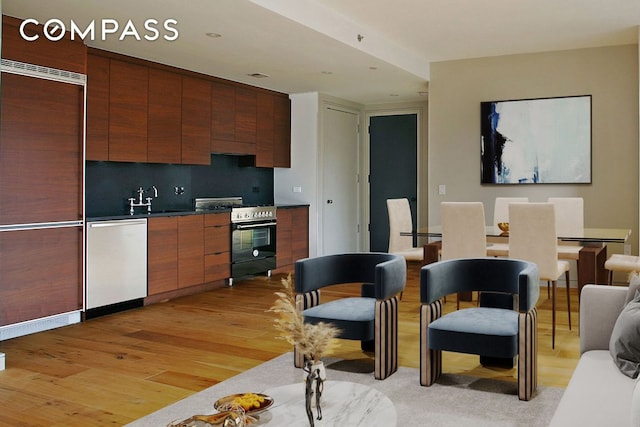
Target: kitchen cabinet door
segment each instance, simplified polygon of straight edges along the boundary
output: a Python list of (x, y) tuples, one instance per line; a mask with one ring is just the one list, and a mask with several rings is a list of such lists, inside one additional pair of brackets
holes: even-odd
[(2, 90), (0, 128), (0, 224), (36, 223), (77, 220), (82, 218), (82, 136), (83, 122), (82, 107), (84, 103), (83, 87), (44, 79), (6, 73), (2, 73)]
[(210, 146), (211, 142), (211, 82), (202, 79), (182, 76), (182, 137), (181, 160), (182, 164), (188, 164), (211, 165), (211, 151)]
[(109, 158), (109, 76), (110, 62), (108, 58), (103, 57), (91, 54), (87, 54), (87, 115), (86, 160), (107, 161)]
[(300, 259), (308, 258), (309, 254), (309, 218), (308, 207), (294, 208), (292, 214), (292, 235), (291, 239), (292, 247), (292, 259), (293, 263)]
[(235, 139), (235, 86), (215, 82), (211, 82), (211, 151), (221, 153), (227, 153), (233, 150), (233, 142)]
[(181, 127), (182, 99), (182, 79), (179, 74), (168, 71), (148, 68), (148, 89), (147, 146), (147, 162), (156, 163), (181, 163), (181, 153), (182, 131)]
[(148, 245), (147, 249), (148, 261), (148, 270), (147, 275), (149, 296), (177, 289), (178, 287), (178, 224), (177, 217), (154, 217), (148, 219), (148, 231), (147, 235)]
[(27, 41), (21, 37), (19, 28), (22, 23), (22, 19), (2, 15), (2, 58), (31, 64), (35, 64), (53, 68), (82, 74), (86, 74), (86, 62), (87, 48), (81, 39), (71, 40), (68, 32), (66, 37), (58, 41), (50, 41), (43, 35), (43, 25), (26, 25), (25, 32), (30, 36), (38, 34), (39, 38), (34, 41)]
[(274, 101), (274, 131), (273, 154), (273, 167), (291, 168), (291, 110), (290, 99), (286, 96), (277, 96)]
[(0, 259), (0, 274), (2, 278), (0, 289), (0, 325), (7, 325), (82, 309), (82, 251), (83, 234), (82, 227), (70, 227), (0, 232), (0, 245), (2, 252)]
[(241, 153), (250, 154), (255, 154), (255, 150), (257, 121), (257, 92), (253, 89), (237, 87), (236, 90), (235, 130), (235, 140), (240, 148)]
[(222, 213), (218, 214), (205, 214), (205, 282), (210, 282), (229, 279), (230, 275), (231, 253), (230, 255), (231, 238), (230, 213)]
[(202, 284), (204, 280), (204, 215), (177, 216), (178, 222), (178, 287), (180, 288)]
[(273, 167), (274, 163), (274, 152), (275, 112), (275, 97), (270, 94), (261, 92), (257, 94), (257, 117), (256, 140), (256, 148), (255, 167)]
[(111, 58), (110, 66), (109, 87), (109, 161), (136, 162), (147, 162), (147, 126), (148, 86), (149, 80), (147, 67)]
[(292, 263), (292, 216), (294, 209), (278, 209), (277, 214), (276, 250), (277, 269), (293, 264)]

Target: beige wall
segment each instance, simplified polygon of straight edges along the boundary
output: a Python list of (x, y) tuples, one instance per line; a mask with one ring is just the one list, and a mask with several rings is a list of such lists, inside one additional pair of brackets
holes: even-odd
[[(637, 45), (599, 48), (432, 63), (429, 100), (428, 194), (421, 194), (422, 203), (428, 203), (429, 224), (440, 223), (440, 201), (484, 201), (487, 220), (493, 217), (493, 201), (496, 196), (528, 196), (531, 201), (545, 201), (548, 196), (582, 196), (585, 201), (585, 227), (622, 227), (632, 229), (631, 246), (633, 253), (638, 253), (638, 176), (639, 65)], [(578, 95), (592, 94), (592, 185), (517, 185), (501, 186), (480, 184), (480, 101)], [(612, 245), (608, 252), (623, 252), (622, 245)], [(438, 185), (446, 185), (446, 195), (438, 195)]]

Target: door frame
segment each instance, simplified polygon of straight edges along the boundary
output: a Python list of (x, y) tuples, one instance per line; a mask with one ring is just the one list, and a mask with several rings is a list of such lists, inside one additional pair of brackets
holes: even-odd
[(362, 175), (362, 118), (363, 112), (355, 105), (348, 105), (348, 102), (344, 103), (331, 99), (321, 99), (319, 115), (319, 126), (318, 163), (317, 196), (316, 201), (318, 208), (317, 213), (318, 217), (317, 226), (317, 249), (319, 255), (323, 255), (325, 246), (324, 237), (324, 218), (322, 218), (322, 214), (326, 197), (324, 189), (325, 158), (324, 127), (326, 123), (325, 110), (330, 109), (352, 114), (357, 117), (358, 126), (356, 151), (358, 164), (356, 168), (358, 172), (358, 184), (356, 188), (356, 209), (358, 222), (357, 243), (357, 251), (362, 250), (362, 236), (369, 233), (362, 233), (363, 216), (362, 215)]
[(370, 135), (369, 130), (372, 117), (415, 114), (417, 119), (416, 124), (416, 179), (417, 200), (416, 205), (417, 209), (416, 216), (418, 224), (414, 224), (414, 226), (421, 227), (421, 201), (422, 173), (423, 169), (421, 160), (423, 156), (422, 137), (423, 109), (419, 107), (409, 107), (407, 108), (397, 108), (386, 110), (365, 111), (365, 132), (362, 132), (363, 146), (363, 150), (361, 162), (362, 166), (362, 172), (361, 176), (367, 178), (359, 180), (362, 185), (361, 191), (363, 195), (362, 199), (362, 211), (363, 219), (362, 224), (365, 224), (366, 232), (361, 233), (362, 247), (370, 251), (370, 234), (368, 228), (371, 216), (370, 207), (370, 187), (368, 178), (371, 172), (370, 157)]

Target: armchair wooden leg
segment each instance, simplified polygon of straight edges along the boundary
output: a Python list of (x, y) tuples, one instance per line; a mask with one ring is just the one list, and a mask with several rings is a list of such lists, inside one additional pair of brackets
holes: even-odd
[(420, 384), (423, 386), (430, 386), (439, 378), (442, 372), (442, 352), (438, 350), (430, 350), (428, 340), (428, 327), (430, 323), (442, 316), (442, 305), (441, 301), (437, 301), (429, 305), (422, 305), (420, 315)]
[(570, 274), (568, 270), (566, 273), (565, 271), (566, 289), (567, 302), (568, 320), (569, 329), (570, 331), (572, 327), (571, 322), (571, 308), (570, 287)]
[(538, 343), (537, 328), (538, 319), (537, 318), (537, 309), (534, 307), (531, 311), (519, 314), (519, 325), (518, 380), (518, 399), (527, 401), (531, 399), (537, 388), (537, 347)]
[[(321, 296), (320, 290), (313, 290), (315, 291), (308, 292), (304, 294), (296, 294), (296, 308), (301, 311), (319, 304)], [(303, 368), (305, 364), (304, 355), (296, 350), (294, 345), (294, 366), (297, 368)]]
[(375, 379), (383, 380), (397, 371), (398, 365), (398, 296), (385, 300), (377, 300), (375, 308), (375, 373)]

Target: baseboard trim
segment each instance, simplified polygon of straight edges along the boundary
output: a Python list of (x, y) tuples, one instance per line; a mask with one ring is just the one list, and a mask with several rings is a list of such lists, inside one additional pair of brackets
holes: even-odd
[(0, 327), (0, 341), (2, 341), (18, 337), (61, 327), (81, 322), (81, 311), (74, 311), (50, 316), (4, 326)]

